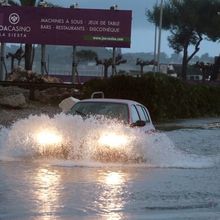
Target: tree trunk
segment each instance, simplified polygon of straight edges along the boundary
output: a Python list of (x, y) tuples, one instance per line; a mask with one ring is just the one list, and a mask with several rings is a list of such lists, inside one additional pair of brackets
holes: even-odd
[(12, 55), (11, 60), (11, 74), (13, 72), (14, 68), (14, 57)]
[(109, 66), (108, 65), (104, 65), (104, 78), (107, 79), (108, 77), (108, 68)]
[(183, 54), (182, 67), (181, 74), (181, 78), (182, 80), (186, 80), (187, 78), (187, 72), (188, 58), (188, 47), (186, 44), (184, 47)]
[(32, 70), (33, 60), (33, 51), (32, 44), (25, 44), (25, 69), (28, 70)]
[(139, 65), (141, 66), (141, 75), (143, 75), (143, 74), (144, 70), (143, 72), (144, 66), (143, 65)]
[(205, 82), (206, 78), (206, 74), (207, 70), (208, 69), (204, 68), (202, 70), (202, 81)]
[(188, 48), (190, 41), (191, 40), (185, 41), (185, 43), (183, 49), (183, 56), (182, 65), (181, 78), (184, 80), (188, 79), (187, 78), (187, 69), (189, 61), (191, 60), (200, 49), (199, 47), (201, 42), (203, 39), (201, 34), (198, 34), (198, 40), (196, 44), (195, 45), (195, 49), (193, 53), (189, 56), (188, 55)]

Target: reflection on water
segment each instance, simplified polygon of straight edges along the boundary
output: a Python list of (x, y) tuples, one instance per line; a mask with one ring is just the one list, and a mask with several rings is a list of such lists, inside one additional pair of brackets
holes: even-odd
[(61, 178), (59, 174), (57, 172), (49, 170), (45, 168), (40, 168), (37, 172), (35, 176), (35, 184), (37, 184), (35, 195), (38, 205), (37, 207), (39, 208), (38, 212), (42, 214), (42, 218), (39, 219), (42, 220), (47, 219), (48, 215), (52, 215), (53, 216), (59, 206), (60, 202), (59, 201), (59, 194), (60, 182)]
[(105, 177), (105, 183), (108, 185), (120, 185), (124, 183), (125, 181), (125, 180), (121, 173), (113, 172), (109, 172), (111, 173), (107, 173), (107, 175)]
[[(80, 219), (93, 220), (97, 219), (106, 220), (160, 219), (179, 220), (187, 219), (196, 220), (213, 220), (220, 219), (220, 163), (219, 128), (185, 129), (170, 131), (166, 133), (175, 143), (175, 148), (169, 147), (170, 145), (158, 138), (152, 146), (146, 141), (146, 148), (147, 162), (158, 168), (150, 168), (146, 165), (137, 165), (104, 164), (88, 161), (57, 160), (49, 159), (43, 161), (28, 159), (26, 155), (33, 150), (31, 144), (22, 149), (24, 142), (15, 143), (21, 132), (31, 133), (28, 129), (24, 130), (21, 126), (14, 130), (9, 143), (11, 148), (15, 155), (21, 155), (20, 160), (5, 160), (0, 158), (0, 219), (9, 220), (21, 219), (26, 220), (61, 220)], [(5, 145), (5, 136), (0, 133), (1, 151)], [(68, 126), (64, 126), (68, 132), (75, 133)], [(83, 133), (84, 126), (79, 133)]]
[(99, 176), (99, 181), (101, 185), (101, 187), (99, 197), (96, 202), (97, 203), (99, 208), (102, 212), (104, 219), (109, 220), (119, 220), (123, 219), (123, 212), (122, 212), (125, 202), (123, 198), (124, 191), (126, 179), (125, 173), (119, 172), (106, 172)]

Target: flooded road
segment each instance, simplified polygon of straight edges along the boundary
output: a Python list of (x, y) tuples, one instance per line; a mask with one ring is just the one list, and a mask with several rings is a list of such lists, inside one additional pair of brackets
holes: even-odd
[[(33, 151), (27, 153), (27, 149), (33, 147), (31, 142), (20, 141), (21, 131), (31, 130), (30, 126), (36, 126), (46, 118), (31, 118), (11, 128), (1, 128), (0, 133), (0, 180), (0, 219), (25, 219), (41, 220), (54, 219), (99, 219), (108, 220), (137, 219), (182, 220), (188, 219), (193, 220), (220, 219), (220, 189), (219, 185), (220, 179), (220, 118), (210, 119), (190, 120), (180, 121), (158, 126), (163, 132), (157, 136), (139, 137), (138, 150), (144, 154), (146, 161), (139, 163), (105, 163), (84, 158), (82, 160), (64, 159), (52, 157), (34, 157)], [(61, 126), (66, 119), (62, 116), (54, 121)], [(67, 124), (65, 134), (71, 129)], [(77, 130), (81, 129), (81, 125), (78, 121)], [(24, 140), (30, 140), (29, 135)], [(6, 139), (13, 136), (13, 140)]]

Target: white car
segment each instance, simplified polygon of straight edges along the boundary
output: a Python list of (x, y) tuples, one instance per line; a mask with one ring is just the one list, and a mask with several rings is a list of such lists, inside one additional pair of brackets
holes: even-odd
[[(130, 100), (118, 99), (96, 98), (92, 98), (79, 101), (74, 104), (69, 113), (73, 115), (79, 115), (85, 118), (93, 117), (98, 118), (106, 118), (124, 124), (132, 129), (140, 129), (141, 132), (147, 133), (151, 133), (155, 131), (155, 128), (152, 122), (148, 109), (143, 105), (137, 102)], [(141, 155), (137, 155), (132, 158), (128, 148), (132, 148), (129, 143), (129, 136), (119, 133), (113, 126), (112, 130), (111, 130), (97, 138), (97, 146), (95, 146), (96, 151), (93, 155), (93, 159), (97, 161), (106, 162), (126, 162), (135, 160), (135, 162), (142, 162), (146, 160)]]
[[(155, 132), (155, 128), (152, 122), (149, 112), (146, 107), (139, 103), (134, 101), (121, 99), (93, 98), (82, 100), (76, 100), (68, 99), (59, 106), (64, 108), (66, 113), (74, 116), (77, 115), (82, 117), (86, 125), (91, 119), (92, 123), (98, 123), (96, 127), (91, 127), (88, 123), (88, 129), (82, 136), (81, 144), (76, 146), (69, 143), (67, 145), (63, 144), (63, 140), (69, 139), (61, 136), (50, 132), (49, 133), (44, 131), (37, 135), (37, 139), (40, 145), (43, 145), (43, 154), (62, 154), (64, 158), (77, 160), (84, 159), (84, 152), (89, 149), (90, 155), (92, 160), (103, 162), (121, 162), (134, 161), (142, 162), (145, 160), (141, 153), (137, 154), (133, 144), (133, 139), (137, 139), (139, 135)], [(86, 141), (88, 137), (90, 141)], [(102, 120), (102, 119), (104, 119), (104, 124)]]
[(148, 110), (146, 107), (139, 103), (131, 100), (119, 99), (94, 98), (90, 98), (92, 99), (87, 99), (76, 102), (73, 106), (69, 112), (70, 114), (75, 115), (79, 115), (83, 117), (98, 116), (103, 116), (110, 119), (115, 119), (123, 123), (128, 124), (132, 127), (137, 127), (141, 128), (147, 132), (150, 131), (154, 131), (155, 129), (154, 124), (153, 126), (152, 121)]

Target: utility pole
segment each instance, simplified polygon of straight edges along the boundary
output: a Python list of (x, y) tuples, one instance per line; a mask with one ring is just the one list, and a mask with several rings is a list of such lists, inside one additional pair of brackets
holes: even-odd
[(161, 35), (162, 27), (163, 11), (163, 0), (161, 0), (160, 7), (160, 14), (159, 29), (158, 44), (157, 60), (157, 71), (160, 72), (160, 57), (161, 41)]

